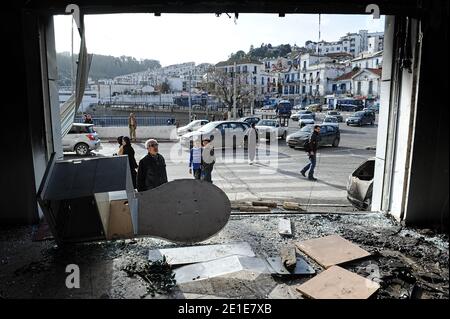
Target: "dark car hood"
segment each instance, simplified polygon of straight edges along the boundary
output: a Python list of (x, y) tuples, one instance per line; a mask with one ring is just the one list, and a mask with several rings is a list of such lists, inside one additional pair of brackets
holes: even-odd
[(292, 134), (289, 136), (292, 138), (308, 139), (310, 137), (311, 133), (305, 132), (296, 132)]

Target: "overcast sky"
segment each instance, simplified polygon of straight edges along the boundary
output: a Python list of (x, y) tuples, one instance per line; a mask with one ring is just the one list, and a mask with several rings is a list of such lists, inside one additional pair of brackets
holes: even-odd
[[(163, 14), (159, 17), (149, 14), (115, 14), (113, 15), (93, 15), (85, 16), (86, 35), (88, 52), (92, 53), (116, 56), (126, 55), (142, 59), (146, 58), (159, 60), (163, 66), (182, 62), (209, 63), (215, 63), (227, 59), (230, 54), (239, 50), (247, 52), (252, 44), (257, 47), (264, 43), (269, 43), (273, 45), (284, 44), (303, 46), (306, 40), (318, 41), (319, 37), (319, 16), (310, 14), (306, 15), (287, 15), (281, 18), (274, 14), (240, 14), (236, 24), (233, 17), (229, 19), (225, 13), (218, 17), (213, 14)], [(361, 29), (366, 29), (372, 32), (384, 30), (384, 16), (379, 19), (374, 19), (369, 15), (321, 15), (321, 39), (327, 41), (335, 41), (348, 32), (357, 32)], [(56, 48), (57, 52), (71, 51), (71, 16), (55, 16), (55, 26)], [(78, 49), (77, 34), (75, 34), (75, 53)]]

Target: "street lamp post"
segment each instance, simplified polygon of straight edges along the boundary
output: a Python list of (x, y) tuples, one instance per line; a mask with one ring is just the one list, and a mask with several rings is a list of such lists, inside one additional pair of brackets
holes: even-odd
[(191, 69), (189, 72), (189, 95), (188, 99), (189, 111), (189, 121), (193, 120), (192, 119), (192, 110), (191, 93)]
[(234, 74), (233, 79), (233, 119), (236, 119), (236, 72), (236, 62), (234, 62), (234, 66), (233, 73)]

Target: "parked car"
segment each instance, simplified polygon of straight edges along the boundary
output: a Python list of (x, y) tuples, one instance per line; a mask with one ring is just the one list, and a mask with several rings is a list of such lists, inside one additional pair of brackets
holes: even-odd
[(315, 113), (314, 113), (311, 111), (305, 110), (301, 110), (296, 113), (291, 115), (290, 119), (295, 120), (293, 121), (298, 121), (300, 116), (305, 114), (309, 114), (313, 116), (314, 121), (315, 119)]
[(256, 124), (261, 120), (259, 117), (255, 116), (247, 116), (249, 117), (244, 117), (239, 119), (238, 121), (247, 123), (248, 124), (251, 126), (253, 123)]
[[(330, 145), (334, 147), (338, 147), (340, 142), (340, 132), (339, 127), (334, 126), (325, 124), (321, 125), (320, 135), (321, 139), (319, 143), (319, 147), (321, 146)], [(305, 144), (309, 139), (312, 132), (314, 128), (314, 125), (307, 125), (298, 131), (292, 134), (288, 135), (286, 141), (288, 146), (292, 148), (298, 147), (303, 148)]]
[(342, 116), (340, 112), (336, 111), (328, 111), (327, 114), (329, 116), (333, 116), (337, 118), (339, 123), (344, 122), (343, 116)]
[(195, 139), (200, 139), (209, 138), (214, 141), (214, 146), (218, 148), (226, 148), (231, 147), (236, 148), (240, 146), (247, 147), (248, 136), (246, 131), (251, 127), (246, 122), (232, 121), (214, 121), (216, 122), (211, 122), (203, 126), (195, 131), (184, 134), (180, 139), (180, 144), (184, 147), (191, 148)]
[(311, 114), (301, 114), (299, 118), (299, 127), (301, 128), (305, 126), (306, 125), (313, 124), (316, 122)]
[(359, 209), (366, 210), (371, 210), (372, 196), (374, 175), (375, 163), (375, 158), (370, 158), (359, 166), (349, 177), (347, 188), (347, 198), (353, 206)]
[(209, 122), (208, 120), (195, 120), (186, 125), (177, 129), (177, 133), (179, 137), (180, 136), (186, 134), (186, 133), (194, 131), (203, 126)]
[(358, 111), (360, 112), (356, 112), (346, 119), (346, 122), (347, 126), (351, 125), (355, 125), (360, 126), (368, 124), (373, 125), (375, 121), (375, 114), (372, 112), (362, 111)]
[(84, 156), (88, 155), (91, 151), (96, 150), (101, 148), (101, 142), (96, 131), (94, 129), (94, 124), (73, 123), (71, 128), (69, 132), (63, 137), (62, 141), (63, 151), (70, 152), (76, 152), (76, 154), (80, 156)]
[(337, 126), (335, 127), (339, 127), (339, 123), (337, 118), (333, 116), (326, 116), (323, 121), (323, 124)]
[(308, 106), (307, 106), (306, 110), (308, 110), (314, 112), (322, 112), (322, 105), (320, 104), (312, 104)]
[(258, 123), (255, 127), (257, 130), (260, 138), (265, 138), (269, 140), (273, 136), (280, 138), (283, 140), (285, 140), (287, 136), (287, 127), (280, 125), (279, 121), (274, 119), (264, 119), (259, 122)]

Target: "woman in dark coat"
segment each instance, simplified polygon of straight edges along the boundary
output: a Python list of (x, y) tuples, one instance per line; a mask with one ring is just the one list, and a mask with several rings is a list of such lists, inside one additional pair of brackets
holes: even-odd
[(136, 188), (136, 178), (137, 174), (136, 170), (138, 167), (138, 165), (135, 159), (135, 152), (132, 146), (131, 145), (131, 141), (129, 137), (125, 136), (122, 139), (122, 145), (121, 150), (118, 155), (128, 155), (129, 163), (131, 171), (131, 175), (133, 184), (133, 187)]

